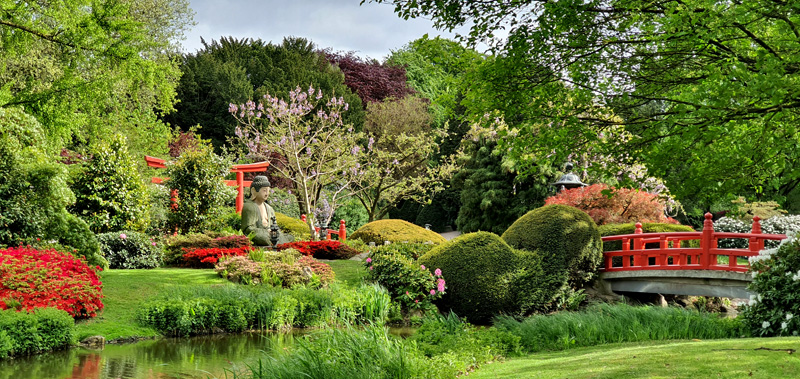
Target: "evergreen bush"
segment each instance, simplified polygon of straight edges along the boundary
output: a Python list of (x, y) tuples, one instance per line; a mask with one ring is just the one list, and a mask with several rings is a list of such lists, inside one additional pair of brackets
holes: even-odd
[(31, 312), (19, 312), (13, 309), (5, 310), (0, 309), (0, 359), (17, 356), (36, 354), (53, 350), (66, 348), (75, 342), (74, 331), (74, 320), (67, 312), (53, 308), (39, 308)]
[(168, 214), (169, 223), (171, 228), (176, 228), (184, 233), (191, 232), (197, 232), (209, 229), (208, 225), (220, 215), (228, 199), (232, 196), (223, 181), (231, 166), (230, 160), (215, 154), (210, 146), (204, 145), (194, 150), (187, 150), (174, 162), (168, 162), (165, 175), (170, 178), (164, 183), (168, 187), (177, 190), (178, 196), (176, 208)]
[[(429, 267), (438, 267), (446, 274), (448, 291), (436, 304), (442, 312), (452, 311), (474, 323), (487, 323), (494, 315), (516, 313), (515, 294), (511, 292), (516, 275), (521, 268), (518, 264), (518, 253), (497, 235), (487, 232), (477, 232), (462, 235), (448, 242), (435, 247), (419, 259), (419, 263)], [(536, 274), (543, 275), (539, 268)]]
[(129, 153), (124, 139), (119, 135), (107, 142), (100, 142), (88, 150), (92, 158), (83, 164), (84, 169), (74, 172), (72, 188), (76, 196), (76, 203), (69, 209), (88, 223), (91, 230), (96, 233), (124, 230), (143, 232), (149, 225), (149, 197), (144, 183), (137, 170), (135, 162)]
[(276, 217), (276, 221), (278, 225), (284, 233), (290, 234), (295, 237), (295, 241), (306, 241), (311, 239), (311, 234), (308, 225), (299, 219), (291, 217), (276, 211), (275, 213)]
[(511, 247), (537, 253), (541, 255), (543, 271), (550, 273), (564, 271), (568, 272), (569, 282), (573, 288), (577, 288), (592, 278), (602, 261), (602, 244), (599, 231), (594, 221), (584, 212), (576, 208), (564, 205), (548, 205), (531, 211), (521, 217), (516, 221), (503, 233), (502, 237)]
[(150, 237), (145, 234), (133, 231), (121, 231), (99, 234), (98, 239), (102, 247), (103, 256), (108, 260), (110, 269), (147, 269), (160, 267), (163, 262), (164, 251), (161, 245), (152, 237)]
[(384, 244), (384, 241), (395, 242), (402, 242), (421, 243), (430, 242), (434, 244), (446, 243), (446, 239), (437, 233), (423, 228), (406, 221), (393, 219), (388, 219), (374, 221), (363, 226), (348, 238), (359, 239), (367, 243), (373, 242), (377, 245)]

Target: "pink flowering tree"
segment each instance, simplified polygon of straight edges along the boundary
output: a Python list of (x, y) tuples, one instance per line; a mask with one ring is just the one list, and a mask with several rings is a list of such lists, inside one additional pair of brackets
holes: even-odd
[(325, 102), (321, 91), (310, 86), (307, 91), (298, 87), (289, 94), (289, 102), (267, 94), (256, 103), (251, 100), (243, 104), (230, 104), (229, 111), (239, 122), (234, 133), (252, 156), (263, 156), (278, 155), (285, 159), (284, 164), (270, 165), (279, 175), (293, 182), (301, 211), (308, 215), (307, 221), (313, 236), (314, 217), (323, 188), (327, 191), (326, 208), (330, 208), (330, 212), (321, 212), (322, 219), (317, 220), (324, 224), (330, 224), (330, 219), (343, 197), (352, 195), (357, 191), (352, 184), (363, 180), (364, 172), (362, 164), (366, 151), (357, 143), (365, 138), (363, 134), (354, 131), (352, 125), (344, 125), (341, 114), (349, 108), (342, 97), (332, 97)]

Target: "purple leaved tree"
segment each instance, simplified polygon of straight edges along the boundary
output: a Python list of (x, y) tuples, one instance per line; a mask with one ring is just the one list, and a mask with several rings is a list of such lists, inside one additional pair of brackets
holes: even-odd
[(294, 183), (300, 209), (308, 216), (307, 222), (310, 230), (314, 236), (314, 216), (323, 187), (327, 193), (326, 208), (330, 208), (330, 212), (324, 212), (326, 219), (316, 220), (323, 224), (330, 224), (330, 219), (342, 198), (355, 194), (353, 183), (363, 181), (364, 172), (361, 163), (366, 152), (358, 143), (363, 137), (362, 133), (355, 132), (352, 127), (343, 123), (341, 114), (349, 108), (342, 98), (332, 97), (321, 105), (323, 97), (321, 90), (310, 87), (305, 91), (298, 87), (290, 93), (289, 103), (276, 97), (265, 95), (257, 103), (250, 101), (244, 104), (230, 104), (229, 111), (239, 122), (234, 133), (252, 155), (267, 156), (271, 153), (279, 155), (285, 159), (285, 164), (270, 166), (281, 175)]

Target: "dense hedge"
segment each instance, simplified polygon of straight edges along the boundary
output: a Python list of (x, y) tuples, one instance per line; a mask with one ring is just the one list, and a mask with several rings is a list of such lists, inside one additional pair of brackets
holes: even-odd
[[(642, 224), (642, 233), (680, 232), (693, 232), (694, 230), (690, 226), (673, 224), (659, 223), (646, 223)], [(602, 225), (598, 227), (599, 232), (601, 237), (617, 235), (632, 234), (635, 232), (635, 223), (627, 223), (625, 224), (612, 224)], [(603, 251), (621, 250), (621, 241), (611, 241), (603, 243)], [(682, 241), (682, 247), (699, 247), (699, 240), (694, 240), (690, 241)], [(648, 244), (648, 246), (656, 244)]]
[(450, 311), (475, 323), (485, 323), (495, 315), (503, 313), (514, 313), (515, 309), (511, 283), (517, 270), (518, 253), (497, 235), (487, 232), (476, 232), (462, 235), (444, 244), (437, 246), (419, 259), (419, 263), (428, 267), (439, 267), (446, 275), (448, 290), (442, 298), (435, 303), (443, 313)]
[(67, 312), (52, 308), (39, 308), (30, 313), (25, 311), (19, 312), (12, 310), (0, 310), (0, 359), (12, 356), (30, 355), (67, 347), (75, 342), (73, 332), (74, 320)]
[(528, 251), (536, 251), (541, 255), (543, 269), (547, 272), (553, 272), (567, 270), (569, 277), (570, 284), (574, 287), (592, 278), (602, 260), (602, 244), (600, 235), (596, 224), (585, 212), (573, 207), (562, 205), (548, 205), (531, 211), (521, 217), (508, 228), (502, 237), (511, 247)]
[(311, 234), (308, 225), (300, 220), (275, 211), (276, 218), (276, 222), (283, 232), (293, 235), (295, 241), (311, 240)]
[(384, 244), (385, 241), (396, 242), (425, 243), (429, 241), (435, 244), (445, 243), (446, 239), (439, 234), (423, 228), (403, 220), (391, 219), (373, 221), (365, 225), (352, 234), (349, 238), (359, 239), (367, 243), (372, 242), (376, 243), (377, 245)]

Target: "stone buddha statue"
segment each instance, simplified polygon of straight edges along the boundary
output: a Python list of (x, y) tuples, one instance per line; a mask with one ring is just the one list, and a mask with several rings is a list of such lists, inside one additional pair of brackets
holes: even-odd
[[(248, 235), (253, 234), (253, 244), (257, 246), (271, 246), (270, 229), (275, 219), (275, 213), (273, 209), (266, 201), (270, 194), (271, 190), (270, 182), (266, 176), (256, 176), (253, 180), (250, 189), (250, 201), (245, 201), (243, 205), (241, 217), (241, 230)], [(286, 234), (278, 230), (278, 244), (293, 241), (293, 236)]]

